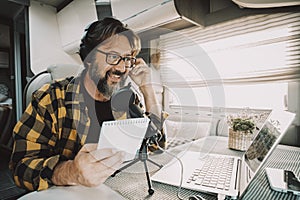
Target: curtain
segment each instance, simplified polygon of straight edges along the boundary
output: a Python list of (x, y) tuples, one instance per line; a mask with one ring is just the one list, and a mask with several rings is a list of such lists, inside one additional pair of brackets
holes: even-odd
[(267, 14), (259, 14), (242, 17), (238, 19), (203, 28), (199, 27), (194, 27), (187, 29), (166, 34), (161, 36), (159, 47), (161, 54), (160, 66), (161, 70), (161, 79), (164, 85), (171, 87), (200, 87), (217, 85), (242, 84), (250, 84), (272, 82), (284, 82), (300, 80), (300, 13), (292, 12), (283, 12), (285, 13)]

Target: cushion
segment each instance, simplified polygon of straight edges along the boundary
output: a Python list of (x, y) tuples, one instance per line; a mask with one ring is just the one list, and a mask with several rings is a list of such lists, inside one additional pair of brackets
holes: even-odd
[(7, 100), (8, 98), (9, 97), (0, 93), (0, 102), (3, 102)]
[(1, 83), (0, 86), (0, 94), (2, 94), (6, 96), (8, 96), (8, 92), (9, 90), (7, 86), (5, 84)]
[(8, 99), (8, 95), (9, 91), (8, 93), (9, 90), (7, 86), (5, 84), (1, 83), (0, 86), (0, 102), (3, 102)]

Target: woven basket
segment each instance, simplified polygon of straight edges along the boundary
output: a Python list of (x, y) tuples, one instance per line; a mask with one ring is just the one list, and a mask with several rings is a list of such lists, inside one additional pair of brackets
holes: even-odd
[(232, 128), (229, 128), (228, 148), (242, 151), (246, 151), (248, 148), (251, 142), (251, 133), (247, 132), (235, 131), (234, 132)]

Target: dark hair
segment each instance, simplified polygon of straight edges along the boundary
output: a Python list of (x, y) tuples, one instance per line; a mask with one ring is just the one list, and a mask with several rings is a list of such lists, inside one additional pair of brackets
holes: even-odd
[(140, 39), (133, 31), (126, 27), (123, 23), (116, 19), (112, 18), (105, 18), (103, 19), (92, 23), (85, 29), (85, 33), (81, 40), (79, 54), (83, 62), (89, 53), (98, 45), (103, 42), (107, 39), (114, 35), (119, 34), (123, 35), (127, 37), (135, 55), (139, 53), (141, 47), (140, 46)]

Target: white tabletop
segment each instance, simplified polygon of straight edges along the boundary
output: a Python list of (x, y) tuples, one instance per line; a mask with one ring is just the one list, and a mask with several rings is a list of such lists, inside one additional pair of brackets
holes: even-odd
[(113, 190), (109, 187), (104, 184), (100, 185), (101, 186), (91, 188), (82, 186), (70, 186), (66, 187), (60, 186), (54, 186), (46, 190), (41, 191), (37, 191), (29, 193), (18, 199), (23, 200), (42, 200), (40, 199), (47, 200), (59, 199), (68, 200), (79, 200), (86, 199), (90, 200), (97, 199), (97, 200), (102, 199), (120, 200), (124, 200), (124, 198), (118, 193)]
[[(145, 177), (144, 167), (142, 162), (139, 162), (113, 178), (110, 178), (113, 182), (108, 181), (107, 185), (103, 184), (97, 187), (92, 188), (81, 186), (53, 186), (47, 190), (39, 191), (35, 191), (27, 194), (21, 197), (20, 200), (41, 200), (39, 199), (48, 200), (58, 199), (69, 200), (79, 200), (86, 199), (90, 200), (97, 199), (97, 200), (101, 199), (121, 200), (128, 199), (121, 191), (123, 189), (128, 190), (132, 189), (130, 193), (129, 198), (134, 197), (130, 194), (139, 194), (137, 199), (147, 198), (147, 190), (143, 187), (147, 187)], [(211, 137), (205, 137), (191, 143), (179, 146), (173, 149), (172, 153), (176, 154), (184, 150), (190, 150), (204, 152), (214, 152), (212, 153), (220, 152), (231, 155), (240, 155), (241, 152), (233, 151), (226, 148), (227, 142), (227, 138), (223, 137), (209, 136)], [(173, 159), (167, 155), (163, 156), (161, 155), (157, 155), (152, 158), (160, 164), (164, 164), (168, 163), (168, 160)], [(157, 166), (152, 166), (151, 163), (148, 167), (150, 173), (157, 170)], [(135, 184), (139, 185), (137, 189)], [(136, 197), (132, 198), (136, 200)], [(115, 192), (117, 191), (121, 193)], [(123, 198), (121, 194), (123, 194)], [(115, 189), (116, 191), (112, 190)]]
[[(176, 193), (179, 188), (168, 185), (155, 182), (152, 183), (155, 191), (152, 196), (148, 196), (148, 188), (145, 176), (144, 167), (142, 162), (138, 162), (120, 173), (114, 177), (110, 177), (105, 183), (98, 187), (91, 188), (80, 186), (73, 186), (61, 187), (55, 186), (43, 191), (29, 193), (21, 198), (19, 200), (38, 200), (42, 199), (48, 200), (52, 199), (75, 200), (83, 199), (90, 200), (97, 199), (104, 200), (108, 199), (112, 200), (137, 199), (148, 199), (154, 200), (158, 199), (171, 200), (177, 199)], [(241, 156), (243, 152), (231, 150), (227, 148), (227, 142), (228, 138), (224, 137), (209, 136), (211, 137), (202, 138), (196, 141), (173, 148), (170, 152), (176, 154), (184, 150), (198, 151), (203, 152), (220, 153), (230, 155)], [(291, 169), (293, 171), (299, 176), (300, 172), (298, 168), (300, 148), (287, 147), (280, 145), (278, 147), (267, 161), (266, 166), (270, 167)], [(278, 193), (270, 189), (263, 169), (257, 179), (249, 186), (249, 190), (243, 199), (261, 199), (252, 196), (257, 194), (262, 195), (268, 199), (273, 199), (276, 197), (280, 196), (285, 199), (295, 199), (291, 194)], [(160, 164), (165, 164), (173, 158), (165, 154), (159, 154), (150, 156), (150, 159)], [(183, 189), (181, 191), (181, 196), (187, 197), (193, 194), (199, 194), (199, 192)], [(158, 170), (158, 167), (150, 163), (148, 167), (150, 174)], [(217, 197), (207, 193), (202, 193), (200, 194), (208, 200), (215, 199)]]

